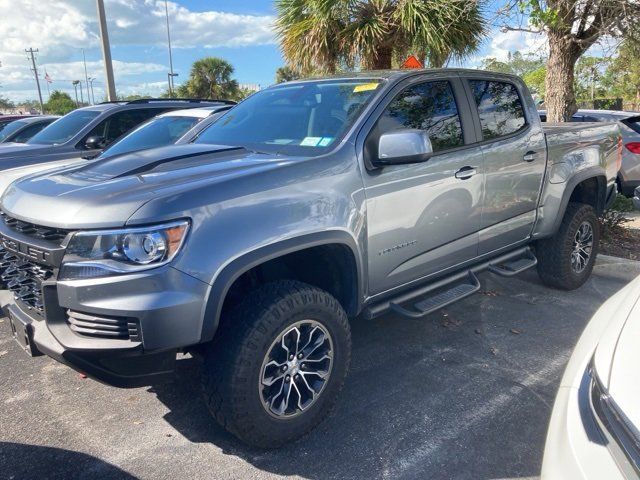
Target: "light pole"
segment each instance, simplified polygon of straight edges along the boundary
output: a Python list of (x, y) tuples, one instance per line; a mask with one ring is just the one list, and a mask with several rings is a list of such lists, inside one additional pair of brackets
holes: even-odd
[(98, 23), (99, 23), (103, 57), (105, 68), (107, 99), (109, 101), (116, 101), (116, 94), (113, 71), (110, 48), (106, 19), (105, 15), (104, 0), (96, 0), (97, 4)]
[(170, 71), (168, 75), (168, 83), (169, 93), (172, 97), (174, 86), (173, 77), (176, 76), (173, 71), (171, 41), (170, 30), (168, 8), (168, 0), (165, 0), (166, 27), (167, 33), (168, 47), (170, 67)]
[(87, 104), (88, 103), (90, 103), (89, 82), (87, 70), (87, 66), (85, 53), (85, 49), (81, 47), (83, 58), (85, 77), (85, 79), (86, 83), (85, 83), (88, 100)]
[(167, 73), (168, 78), (169, 90), (169, 96), (172, 97), (174, 96), (174, 89), (173, 87), (174, 83), (173, 78), (178, 76), (178, 74), (176, 73), (169, 73), (171, 72)]
[(96, 78), (90, 77), (88, 80), (90, 86), (91, 96), (91, 103), (94, 104), (95, 104), (95, 98), (93, 88), (93, 81), (97, 79)]
[(76, 104), (76, 107), (79, 107), (77, 87), (80, 82), (79, 80), (75, 80), (71, 82), (74, 87), (75, 97)]

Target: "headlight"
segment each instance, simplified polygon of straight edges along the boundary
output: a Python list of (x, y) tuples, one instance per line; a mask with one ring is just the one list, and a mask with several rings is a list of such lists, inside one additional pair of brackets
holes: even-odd
[(189, 227), (189, 222), (184, 220), (164, 224), (146, 227), (118, 229), (114, 230), (79, 232), (73, 235), (67, 248), (59, 276), (59, 280), (65, 280), (100, 277), (135, 272), (164, 265), (172, 260), (180, 250), (186, 237)]

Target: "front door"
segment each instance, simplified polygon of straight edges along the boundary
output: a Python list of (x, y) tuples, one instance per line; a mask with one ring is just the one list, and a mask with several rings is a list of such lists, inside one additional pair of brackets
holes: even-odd
[(470, 109), (458, 77), (432, 80), (428, 81), (417, 79), (396, 88), (396, 93), (379, 114), (365, 141), (365, 156), (377, 151), (375, 143), (380, 134), (396, 129), (422, 129), (428, 133), (434, 153), (425, 162), (370, 168), (364, 172), (368, 232), (369, 292), (374, 295), (428, 276), (473, 258), (477, 255), (483, 181), (483, 160), (481, 147), (464, 147), (476, 140), (473, 125), (468, 121)]

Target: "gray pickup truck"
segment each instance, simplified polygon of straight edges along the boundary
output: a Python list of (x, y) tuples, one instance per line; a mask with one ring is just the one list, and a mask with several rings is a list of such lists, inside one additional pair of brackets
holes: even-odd
[(599, 234), (597, 216), (613, 198), (620, 155), (618, 128), (614, 124), (543, 126), (525, 84), (518, 77), (468, 70), (418, 70), (365, 73), (281, 84), (254, 94), (187, 144), (142, 151), (30, 176), (12, 183), (1, 198), (0, 279), (15, 295), (4, 308), (17, 340), (30, 355), (46, 354), (100, 381), (119, 386), (151, 384), (173, 372), (177, 352), (190, 352), (202, 358), (203, 389), (210, 411), (221, 424), (244, 441), (262, 447), (274, 447), (299, 437), (319, 423), (334, 405), (349, 369), (351, 342), (349, 317), (371, 318), (394, 311), (393, 321), (417, 320), (480, 289), (479, 271), (510, 276), (536, 265), (543, 283), (563, 289), (579, 288), (590, 275), (598, 249)]

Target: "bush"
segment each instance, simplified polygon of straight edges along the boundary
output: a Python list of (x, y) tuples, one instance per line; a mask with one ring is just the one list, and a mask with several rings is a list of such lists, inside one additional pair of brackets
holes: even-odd
[(630, 212), (634, 211), (633, 201), (619, 193), (610, 207), (604, 211), (600, 218), (600, 223), (602, 235), (606, 238), (610, 238), (613, 233), (629, 221), (626, 215)]

